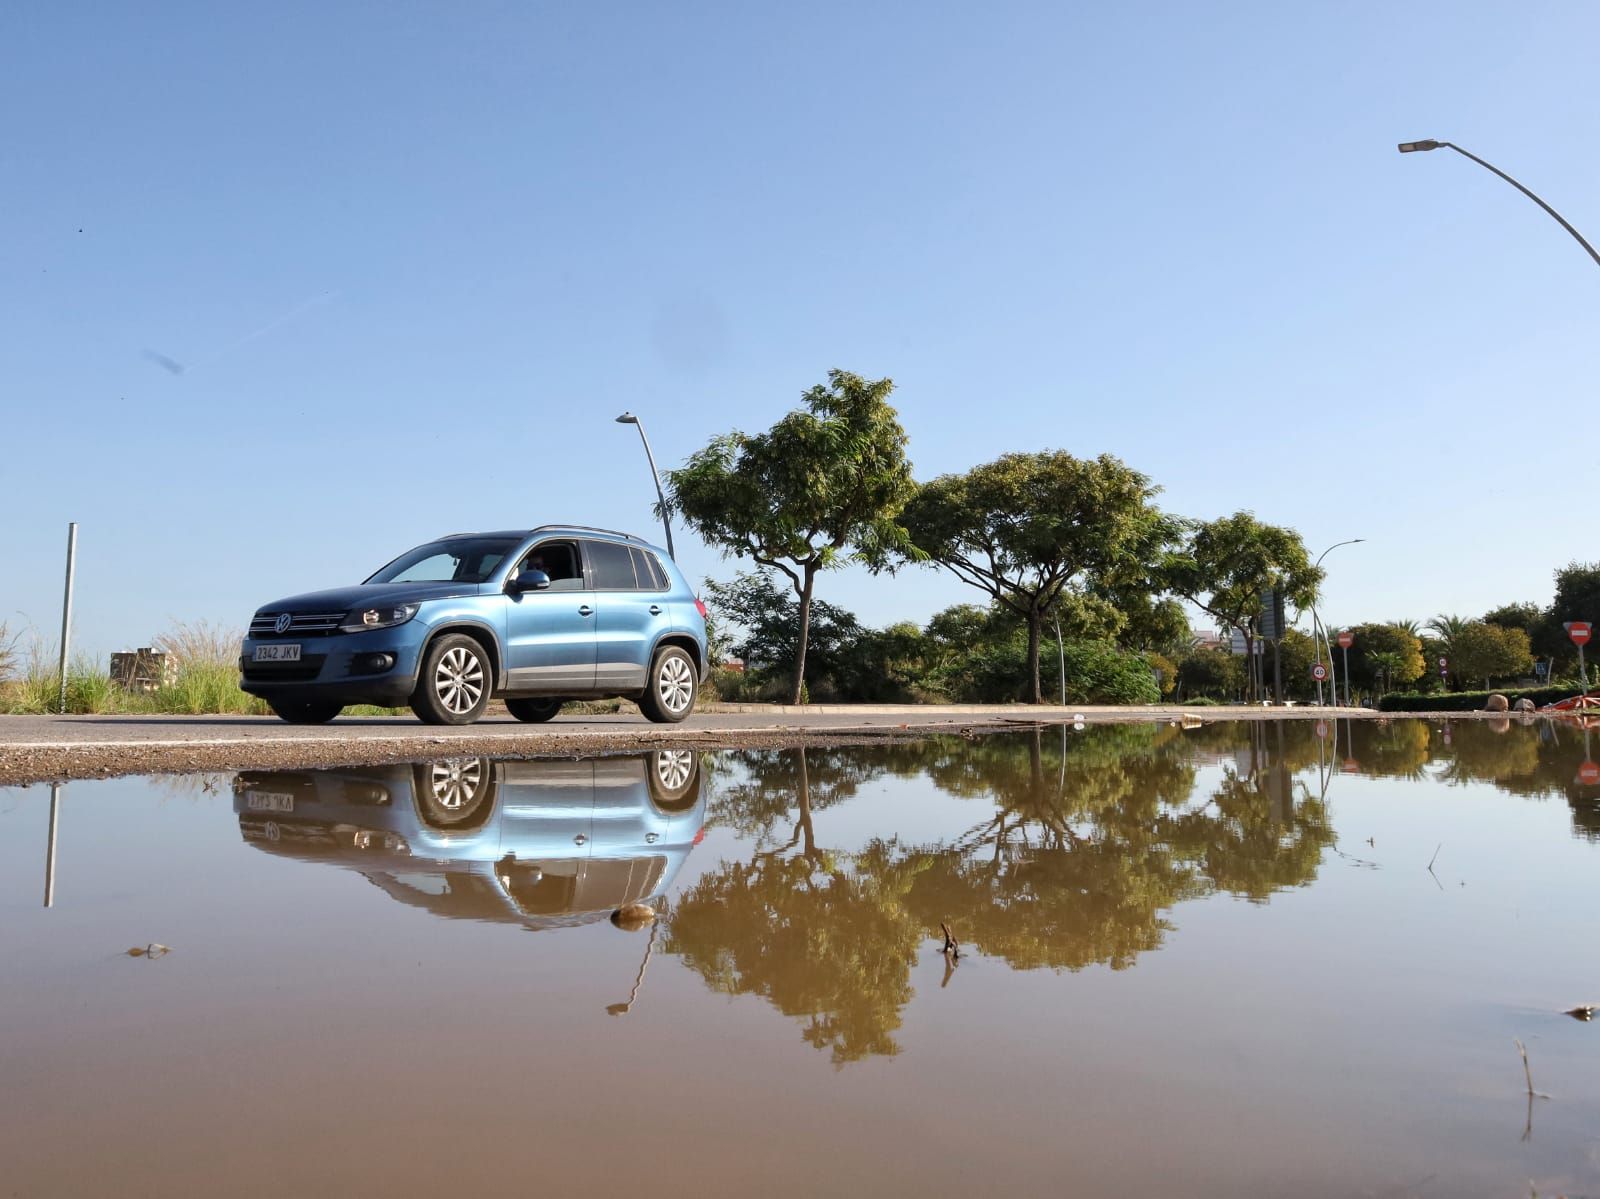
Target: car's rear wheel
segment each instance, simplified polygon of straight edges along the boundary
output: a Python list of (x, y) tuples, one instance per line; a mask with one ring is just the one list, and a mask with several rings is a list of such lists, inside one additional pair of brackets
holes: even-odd
[(509, 698), (504, 701), (509, 713), (517, 720), (530, 723), (541, 723), (551, 720), (560, 710), (564, 702), (559, 699), (533, 698)]
[(268, 705), (278, 717), (288, 723), (305, 725), (326, 723), (339, 715), (343, 709), (343, 705), (326, 701), (297, 701), (277, 699), (268, 701)]
[(638, 702), (642, 713), (653, 722), (668, 723), (680, 722), (692, 712), (697, 692), (698, 680), (694, 662), (684, 650), (676, 646), (666, 646), (657, 651), (650, 669), (648, 686)]
[(472, 723), (480, 717), (488, 704), (492, 687), (492, 669), (487, 652), (474, 638), (463, 634), (446, 634), (433, 642), (426, 653), (411, 702), (414, 713), (425, 723), (460, 725)]
[(649, 794), (655, 805), (663, 811), (672, 812), (684, 811), (694, 806), (699, 794), (700, 766), (698, 753), (691, 750), (656, 750), (647, 756), (647, 781)]

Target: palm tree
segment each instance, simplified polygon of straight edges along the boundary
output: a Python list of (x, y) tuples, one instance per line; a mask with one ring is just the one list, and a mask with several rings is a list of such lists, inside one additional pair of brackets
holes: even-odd
[[(1426, 628), (1433, 632), (1442, 655), (1451, 662), (1455, 662), (1457, 641), (1461, 634), (1473, 621), (1456, 615), (1445, 615), (1441, 614), (1426, 622)], [(1451, 678), (1455, 679), (1455, 672), (1451, 668)]]

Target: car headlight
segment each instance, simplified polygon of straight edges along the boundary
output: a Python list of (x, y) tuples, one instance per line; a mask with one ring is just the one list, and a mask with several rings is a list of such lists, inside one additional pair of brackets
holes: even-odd
[(420, 603), (396, 604), (353, 609), (346, 617), (340, 627), (340, 631), (349, 633), (393, 627), (411, 620), (420, 608)]

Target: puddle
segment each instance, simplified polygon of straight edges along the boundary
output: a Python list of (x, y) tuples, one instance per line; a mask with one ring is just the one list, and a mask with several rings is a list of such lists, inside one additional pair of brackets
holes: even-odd
[(473, 1187), (645, 1188), (661, 1194), (965, 1193), (1490, 1196), (1600, 1192), (1600, 1025), (1564, 1013), (1600, 999), (1593, 931), (1600, 893), (1600, 790), (1573, 781), (1595, 749), (1568, 725), (1403, 721), (1096, 727), (854, 748), (652, 754), (524, 763), (472, 758), (403, 766), (116, 780), (0, 791), (0, 1159), (17, 1194), (434, 1193)]

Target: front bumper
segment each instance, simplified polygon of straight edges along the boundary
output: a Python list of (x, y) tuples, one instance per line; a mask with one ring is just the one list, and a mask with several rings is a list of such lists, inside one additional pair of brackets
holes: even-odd
[[(240, 660), (240, 690), (264, 699), (333, 700), (389, 706), (405, 705), (414, 690), (421, 648), (420, 636), (411, 635), (411, 624), (394, 629), (346, 634), (273, 638), (246, 638)], [(292, 662), (255, 662), (256, 646), (300, 644), (300, 659)], [(367, 667), (372, 655), (390, 655), (394, 664), (377, 672)]]

